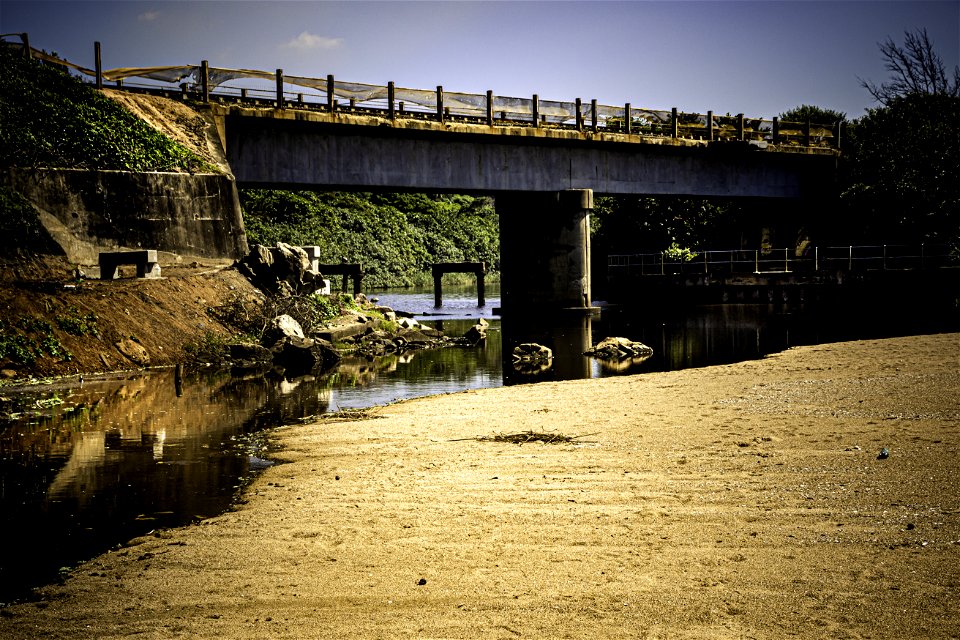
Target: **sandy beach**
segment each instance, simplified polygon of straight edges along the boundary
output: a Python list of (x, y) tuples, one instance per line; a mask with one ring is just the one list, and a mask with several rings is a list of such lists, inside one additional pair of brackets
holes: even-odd
[[(935, 638), (960, 638), (960, 333), (793, 348), (758, 361), (673, 372), (480, 390), (405, 402), (371, 410), (363, 419), (326, 420), (275, 432), (281, 463), (257, 477), (235, 510), (190, 527), (156, 532), (77, 567), (63, 584), (42, 589), (41, 599), (0, 610), (0, 638)], [(533, 431), (570, 441), (512, 444), (492, 437)]]

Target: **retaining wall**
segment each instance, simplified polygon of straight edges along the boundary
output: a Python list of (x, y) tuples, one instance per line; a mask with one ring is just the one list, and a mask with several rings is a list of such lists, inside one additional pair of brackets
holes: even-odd
[(232, 176), (220, 174), (139, 173), (119, 171), (96, 171), (69, 169), (28, 169), (10, 168), (0, 176), (11, 187), (28, 199), (37, 211), (40, 221), (71, 262), (87, 265), (97, 264), (98, 252), (122, 249), (157, 249), (162, 263), (176, 262), (180, 259), (237, 259), (248, 252), (237, 188)]

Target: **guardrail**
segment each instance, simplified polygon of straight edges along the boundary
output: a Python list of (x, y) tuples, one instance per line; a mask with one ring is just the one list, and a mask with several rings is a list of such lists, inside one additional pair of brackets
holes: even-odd
[(951, 256), (948, 245), (930, 244), (914, 245), (884, 245), (829, 247), (813, 247), (798, 257), (795, 249), (743, 250), (710, 250), (689, 254), (688, 258), (672, 257), (666, 253), (620, 254), (609, 255), (607, 265), (609, 275), (650, 276), (690, 274), (734, 275), (739, 274), (770, 274), (929, 269), (960, 266), (955, 257)]
[[(810, 149), (840, 149), (843, 123), (788, 122), (777, 119), (749, 118), (742, 115), (719, 115), (710, 110), (704, 114), (633, 107), (631, 103), (615, 106), (598, 104), (597, 100), (583, 101), (579, 98), (573, 101), (542, 100), (536, 93), (528, 98), (497, 96), (492, 90), (482, 94), (450, 92), (439, 86), (434, 90), (399, 88), (392, 82), (382, 85), (339, 81), (332, 75), (320, 78), (286, 75), (281, 68), (273, 72), (212, 67), (204, 60), (198, 65), (102, 69), (100, 42), (94, 42), (94, 70), (30, 48), (28, 34), (3, 34), (21, 37), (24, 55), (59, 65), (91, 79), (97, 88), (104, 88), (104, 82), (111, 82), (118, 88), (204, 102), (232, 103), (333, 112), (372, 114), (389, 118), (417, 118), (445, 122), (456, 121), (502, 127), (517, 126), (626, 134), (647, 137), (741, 142), (762, 149), (772, 146), (775, 151), (804, 151)], [(153, 84), (132, 84), (131, 78), (148, 79)], [(249, 86), (223, 86), (232, 81), (245, 81)]]

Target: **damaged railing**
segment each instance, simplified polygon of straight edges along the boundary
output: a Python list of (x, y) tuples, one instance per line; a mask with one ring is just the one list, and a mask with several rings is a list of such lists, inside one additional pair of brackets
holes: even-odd
[[(390, 119), (403, 118), (429, 119), (441, 122), (465, 122), (498, 126), (526, 126), (710, 141), (737, 141), (763, 149), (772, 144), (777, 150), (840, 149), (843, 122), (828, 124), (802, 123), (732, 115), (703, 114), (633, 107), (630, 103), (619, 106), (601, 105), (595, 100), (554, 101), (541, 99), (536, 93), (528, 98), (500, 96), (488, 90), (485, 95), (446, 91), (441, 85), (433, 90), (398, 88), (393, 82), (377, 85), (338, 80), (332, 75), (321, 78), (286, 75), (282, 69), (267, 71), (211, 67), (206, 60), (197, 65), (103, 69), (100, 42), (94, 43), (95, 69), (86, 68), (30, 47), (27, 34), (5, 34), (20, 36), (25, 55), (68, 68), (92, 80), (99, 89), (108, 81), (120, 88), (208, 102), (252, 104), (276, 107), (385, 116)], [(135, 78), (164, 84), (133, 84), (128, 81)], [(225, 86), (233, 81), (245, 81), (249, 86)]]

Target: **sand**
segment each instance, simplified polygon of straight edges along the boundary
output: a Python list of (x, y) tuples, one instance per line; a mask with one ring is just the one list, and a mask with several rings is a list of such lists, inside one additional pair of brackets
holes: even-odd
[[(268, 469), (251, 485), (235, 510), (190, 527), (156, 532), (78, 567), (63, 584), (43, 589), (42, 600), (6, 607), (0, 613), (0, 637), (13, 638), (897, 638), (960, 638), (960, 333), (793, 348), (758, 361), (674, 372), (481, 390), (410, 401), (371, 410), (370, 417), (283, 428), (274, 435), (286, 463)], [(510, 444), (475, 438), (528, 431), (574, 436), (573, 442)]]

